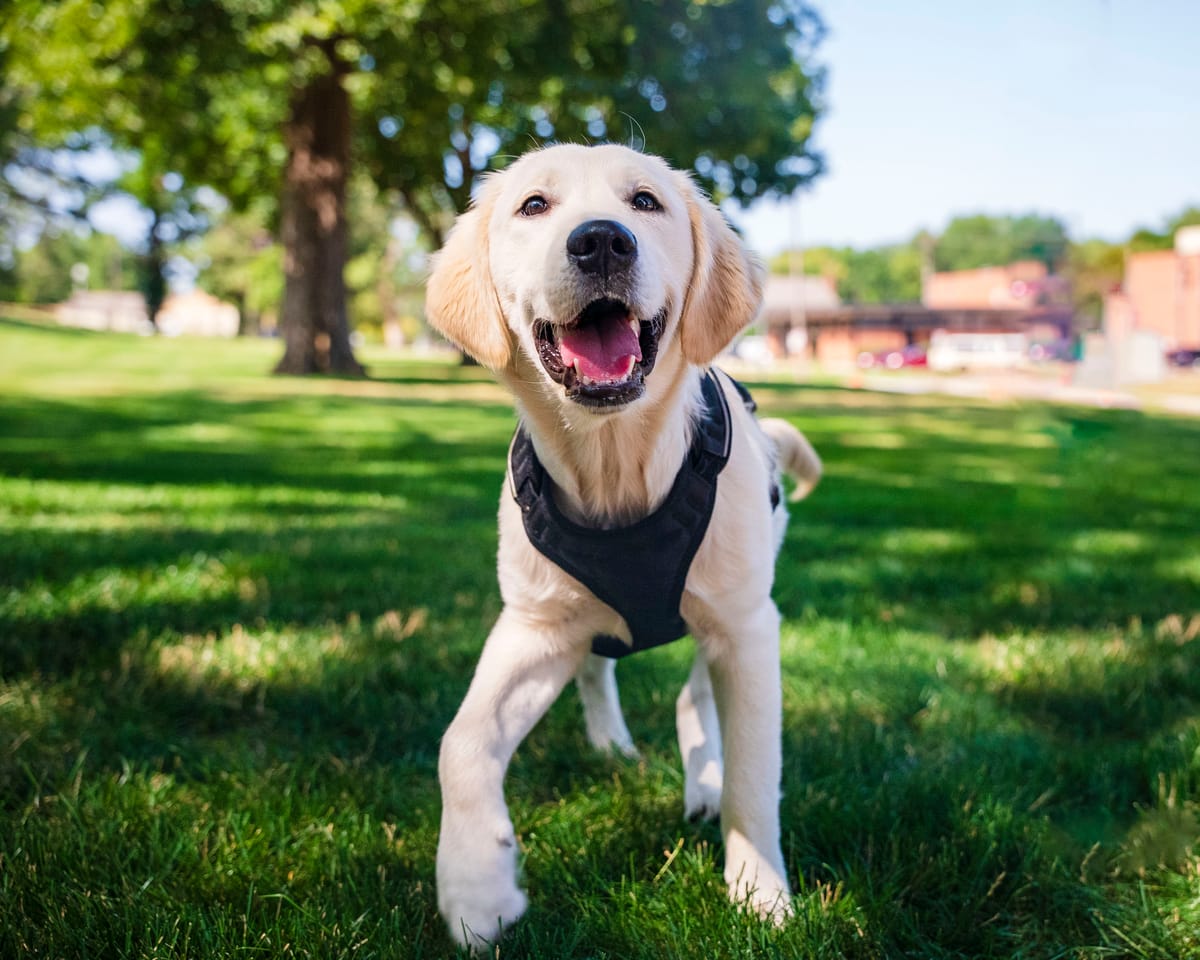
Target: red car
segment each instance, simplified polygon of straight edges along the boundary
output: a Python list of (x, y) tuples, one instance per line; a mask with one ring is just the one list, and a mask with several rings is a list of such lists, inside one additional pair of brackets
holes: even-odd
[(910, 366), (927, 366), (925, 347), (913, 344), (900, 348), (875, 352), (865, 351), (859, 354), (857, 360), (858, 366), (863, 369), (882, 368), (895, 370)]

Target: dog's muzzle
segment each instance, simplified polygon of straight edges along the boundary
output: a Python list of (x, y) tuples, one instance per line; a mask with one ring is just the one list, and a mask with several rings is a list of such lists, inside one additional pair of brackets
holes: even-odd
[[(539, 358), (550, 379), (564, 386), (568, 398), (585, 406), (600, 410), (617, 408), (638, 399), (645, 391), (645, 378), (653, 368), (666, 315), (665, 309), (650, 318), (637, 317), (628, 303), (616, 296), (604, 295), (592, 300), (566, 324), (540, 320), (533, 329)], [(609, 293), (614, 289), (628, 289), (630, 275), (639, 255), (636, 236), (626, 227), (612, 220), (591, 220), (579, 225), (569, 234), (566, 245), (567, 259), (592, 287)]]

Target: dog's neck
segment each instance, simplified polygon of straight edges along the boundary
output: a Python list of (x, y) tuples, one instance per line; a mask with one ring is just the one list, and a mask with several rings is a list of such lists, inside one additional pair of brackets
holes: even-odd
[(528, 364), (519, 364), (506, 379), (537, 455), (553, 484), (557, 506), (572, 520), (583, 525), (608, 528), (627, 525), (647, 516), (663, 502), (670, 490), (691, 443), (696, 413), (700, 406), (700, 372), (675, 354), (659, 363), (647, 379), (647, 398), (625, 410), (599, 414), (571, 405)]

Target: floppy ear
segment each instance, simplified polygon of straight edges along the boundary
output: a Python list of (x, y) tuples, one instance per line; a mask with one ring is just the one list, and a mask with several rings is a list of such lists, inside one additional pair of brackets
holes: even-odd
[(691, 364), (707, 366), (756, 315), (761, 303), (763, 280), (763, 268), (749, 253), (719, 210), (685, 177), (685, 194), (688, 198), (694, 257), (693, 272), (681, 317), (680, 336), (683, 354)]
[(490, 203), (474, 207), (459, 217), (450, 232), (443, 247), (433, 258), (433, 268), (426, 286), (425, 313), (431, 325), (449, 340), (488, 368), (498, 370), (507, 366), (511, 355), (510, 333), (504, 321), (488, 267), (487, 221)]

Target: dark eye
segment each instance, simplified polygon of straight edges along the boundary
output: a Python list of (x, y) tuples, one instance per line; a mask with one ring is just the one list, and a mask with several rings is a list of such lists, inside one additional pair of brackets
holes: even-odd
[(540, 195), (535, 195), (526, 199), (521, 206), (519, 211), (522, 216), (529, 217), (537, 216), (547, 212), (550, 206), (548, 201)]
[(653, 212), (662, 210), (661, 205), (653, 195), (646, 191), (639, 191), (632, 198), (631, 204), (635, 210), (646, 212)]

